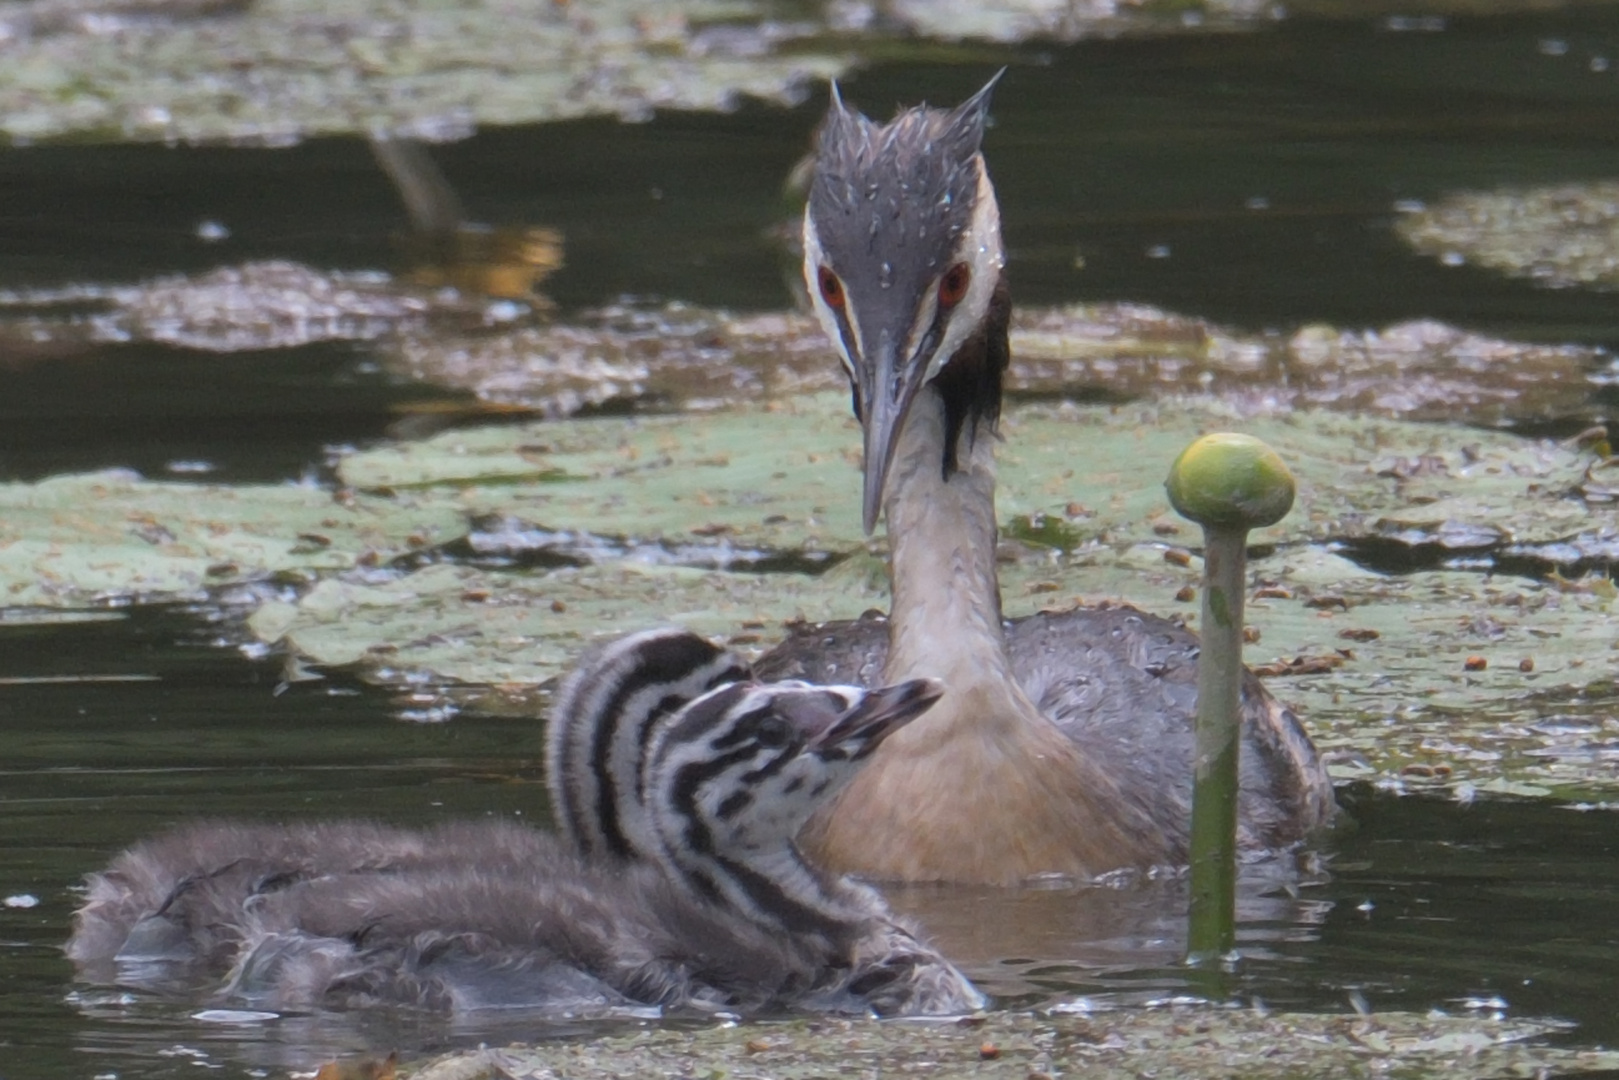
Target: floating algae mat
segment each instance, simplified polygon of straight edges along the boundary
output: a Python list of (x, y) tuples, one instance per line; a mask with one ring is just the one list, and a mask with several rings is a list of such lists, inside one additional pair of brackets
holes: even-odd
[[(0, 4), (0, 39), (6, 43), (7, 63), (0, 75), (0, 135), (15, 140), (177, 141), (280, 145), (315, 136), (386, 132), (438, 140), (464, 138), (479, 126), (524, 124), (598, 115), (643, 119), (657, 109), (727, 109), (744, 96), (785, 103), (798, 100), (809, 82), (842, 74), (860, 55), (938, 55), (939, 45), (916, 38), (1010, 42), (1270, 26), (1280, 9), (1261, 0), (1183, 0), (1158, 4), (1075, 4), (1038, 0), (913, 0), (884, 8), (880, 22), (890, 37), (862, 40), (847, 33), (861, 6), (779, 5), (746, 0), (663, 0), (654, 6), (629, 0), (421, 3), (392, 0), (260, 0), (248, 4), (225, 0), (34, 0)], [(1369, 10), (1313, 0), (1329, 13), (1366, 18)], [(1493, 10), (1534, 5), (1493, 1)]]
[[(141, 599), (202, 599), (239, 584), (280, 586), (247, 593), (253, 633), (319, 665), (353, 668), (382, 684), (449, 687), (491, 709), (522, 708), (593, 639), (657, 623), (680, 623), (747, 649), (769, 646), (787, 621), (850, 618), (887, 604), (880, 543), (862, 536), (856, 509), (858, 434), (841, 394), (715, 413), (488, 426), (346, 455), (336, 465), (343, 487), (193, 485), (111, 472), (0, 486), (0, 592), (12, 606), (69, 609)], [(1619, 532), (1619, 507), (1592, 451), (1445, 426), (1313, 412), (1243, 418), (1217, 402), (1012, 408), (1005, 417), (999, 506), (1005, 530), (1003, 585), (1007, 614), (1117, 600), (1192, 620), (1198, 574), (1196, 539), (1167, 509), (1162, 465), (1199, 433), (1240, 426), (1276, 446), (1299, 476), (1298, 511), (1255, 537), (1248, 662), (1276, 678), (1279, 694), (1302, 708), (1337, 774), (1409, 787), (1601, 799), (1618, 785), (1619, 729), (1611, 715), (1619, 671), (1610, 620), (1615, 591), (1606, 574)], [(1364, 568), (1365, 552), (1403, 554), (1416, 571), (1391, 575)], [(1539, 577), (1478, 573), (1529, 564)]]
[(58, 477), (30, 484), (0, 484), (0, 597), (8, 607), (81, 607), (93, 603), (202, 598), (220, 587), (286, 574), (302, 581), (320, 573), (374, 566), (464, 534), (466, 524), (453, 507), (421, 505), (410, 499), (352, 496), (303, 485), (222, 486), (147, 480), (123, 469)]
[(1093, 1080), (1147, 1076), (1285, 1078), (1304, 1076), (1438, 1078), (1539, 1077), (1619, 1068), (1619, 1053), (1555, 1048), (1533, 1040), (1556, 1028), (1534, 1023), (1398, 1013), (1344, 1016), (1258, 1013), (1253, 1011), (1178, 1007), (1078, 1015), (1041, 1016), (998, 1014), (954, 1024), (818, 1020), (686, 1030), (659, 1030), (586, 1042), (486, 1050), (448, 1056), (411, 1071), (412, 1080), (532, 1080), (543, 1078), (657, 1080), (673, 1075), (801, 1078), (847, 1074), (1030, 1078), (1082, 1075)]
[[(546, 317), (543, 306), (493, 302), (378, 272), (327, 272), (289, 261), (258, 261), (124, 285), (82, 283), (55, 289), (0, 291), (0, 342), (36, 349), (47, 341), (68, 348), (143, 340), (220, 354), (295, 347), (317, 341), (369, 341), (386, 368), (420, 383), (474, 395), (502, 409), (523, 409), (556, 419), (594, 406), (711, 409), (718, 405), (791, 399), (816, 390), (841, 390), (845, 380), (812, 316), (786, 312), (738, 314), (680, 303), (611, 305), (561, 321)], [(1246, 332), (1142, 304), (1093, 303), (1016, 309), (1011, 328), (1012, 363), (1005, 382), (1013, 394), (1130, 400), (1180, 394), (1218, 398), (1247, 413), (1287, 407), (1488, 425), (1568, 422), (1592, 416), (1592, 390), (1613, 380), (1610, 356), (1588, 346), (1508, 342), (1428, 319), (1360, 331), (1313, 323), (1284, 331)]]
[[(1161, 484), (1178, 448), (1200, 433), (1238, 425), (1276, 446), (1299, 476), (1298, 512), (1255, 536), (1255, 545), (1381, 536), (1398, 525), (1458, 521), (1521, 543), (1565, 538), (1600, 528), (1612, 512), (1571, 495), (1596, 459), (1576, 448), (1447, 426), (1372, 420), (1321, 413), (1244, 417), (1226, 408), (1194, 402), (1116, 407), (1034, 406), (1010, 409), (1003, 426), (998, 506), (1003, 520), (1036, 514), (1070, 522), (1072, 537), (1120, 544), (1161, 542), (1171, 516)], [(470, 516), (503, 515), (562, 529), (641, 537), (708, 536), (760, 547), (804, 546), (848, 552), (865, 546), (857, 511), (859, 441), (844, 395), (822, 396), (710, 415), (485, 427), (349, 455), (337, 465), (342, 482), (361, 491), (410, 491), (426, 499), (435, 489)]]
[[(402, 3), (395, 0), (262, 0), (253, 4), (207, 3), (147, 12), (139, 4), (98, 6), (59, 0), (0, 7), (9, 60), (0, 81), (0, 131), (14, 140), (64, 137), (282, 145), (316, 135), (389, 133), (441, 140), (466, 137), (479, 125), (528, 123), (606, 114), (642, 119), (658, 108), (725, 109), (745, 95), (784, 103), (799, 98), (809, 81), (839, 74), (847, 61), (809, 47), (786, 51), (781, 40), (814, 32), (814, 25), (763, 27), (761, 6), (738, 0), (666, 0), (654, 9), (622, 0), (598, 0), (586, 6), (552, 3)], [(721, 34), (703, 35), (710, 23), (722, 23)]]
[[(338, 464), (342, 480), (374, 498), (399, 498), (477, 523), (497, 522), (477, 560), (443, 563), (385, 580), (330, 578), (300, 599), (268, 603), (251, 619), (254, 632), (322, 665), (354, 665), (383, 681), (531, 687), (553, 677), (593, 638), (659, 622), (684, 624), (747, 648), (771, 644), (784, 620), (846, 618), (887, 605), (878, 545), (862, 536), (855, 509), (857, 434), (840, 396), (692, 417), (610, 419), (474, 429), (351, 455)], [(1608, 580), (1487, 576), (1468, 569), (1498, 549), (1598, 550), (1619, 524), (1612, 501), (1582, 494), (1596, 457), (1578, 448), (1456, 428), (1312, 413), (1240, 421), (1283, 453), (1299, 477), (1299, 511), (1256, 536), (1248, 662), (1277, 677), (1280, 695), (1301, 705), (1341, 777), (1368, 777), (1394, 784), (1594, 797), (1613, 788), (1619, 732), (1604, 712), (1619, 665), (1608, 617), (1615, 593)], [(1187, 403), (1116, 408), (1020, 406), (1006, 416), (1000, 507), (1008, 538), (1002, 575), (1007, 614), (1117, 599), (1191, 619), (1199, 570), (1193, 539), (1168, 511), (1159, 464), (1199, 433), (1239, 424), (1219, 406)], [(1340, 552), (1368, 542), (1436, 553), (1437, 568), (1395, 576), (1366, 569)], [(760, 573), (726, 569), (767, 554), (793, 555), (829, 571)], [(531, 557), (549, 544), (568, 565), (546, 569)]]
[(1396, 233), (1418, 252), (1439, 258), (1448, 265), (1470, 264), (1555, 287), (1583, 287), (1610, 290), (1619, 286), (1619, 181), (1605, 180), (1585, 183), (1450, 194), (1430, 205), (1407, 213), (1397, 222)]

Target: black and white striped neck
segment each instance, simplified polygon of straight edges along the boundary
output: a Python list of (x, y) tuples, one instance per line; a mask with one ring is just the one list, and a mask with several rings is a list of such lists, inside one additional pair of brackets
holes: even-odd
[[(835, 945), (866, 929), (864, 922), (885, 912), (871, 891), (817, 871), (802, 859), (793, 839), (814, 811), (841, 790), (863, 756), (887, 731), (872, 735), (853, 727), (843, 740), (830, 736), (837, 726), (864, 709), (874, 714), (867, 692), (845, 687), (822, 688), (800, 683), (757, 684), (749, 682), (729, 685), (691, 702), (674, 721), (656, 730), (643, 770), (651, 820), (659, 838), (659, 859), (691, 889), (755, 922), (797, 935), (812, 935)], [(880, 706), (891, 717), (897, 708), (915, 715), (933, 701), (930, 685), (908, 684), (906, 701)]]
[(655, 863), (683, 888), (753, 923), (795, 935), (811, 935), (838, 949), (888, 915), (879, 897), (869, 888), (820, 872), (801, 858), (794, 839), (808, 818), (840, 792), (880, 742), (932, 705), (939, 685), (923, 678), (876, 690), (795, 682), (755, 683), (741, 661), (687, 631), (666, 629), (638, 633), (611, 643), (587, 657), (559, 692), (551, 723), (549, 777), (554, 810), (566, 834), (582, 852)]
[(653, 726), (712, 689), (751, 677), (746, 662), (689, 631), (659, 627), (614, 640), (588, 654), (559, 687), (547, 735), (547, 783), (558, 828), (576, 849), (587, 855), (654, 859), (660, 846), (647, 813), (641, 773)]

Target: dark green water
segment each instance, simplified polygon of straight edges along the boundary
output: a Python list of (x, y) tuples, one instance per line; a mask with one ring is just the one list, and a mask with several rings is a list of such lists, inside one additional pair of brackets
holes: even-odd
[[(959, 100), (1002, 61), (1013, 64), (999, 92), (988, 152), (1001, 194), (1017, 295), (1027, 302), (1127, 298), (1254, 327), (1320, 320), (1367, 326), (1423, 315), (1526, 338), (1619, 344), (1619, 308), (1609, 294), (1541, 290), (1408, 255), (1387, 230), (1396, 203), (1457, 189), (1619, 176), (1619, 14), (1452, 22), (1440, 33), (1392, 33), (1369, 24), (1285, 23), (1263, 34), (1021, 50), (965, 67), (878, 68), (848, 82), (847, 97), (877, 114), (904, 100)], [(167, 608), (108, 622), (42, 628), (0, 623), (0, 679), (126, 675), (142, 681), (0, 683), (0, 897), (37, 897), (38, 907), (0, 907), (0, 1078), (196, 1076), (198, 1059), (236, 1076), (396, 1043), (417, 1050), (509, 1033), (438, 1026), (391, 1028), (381, 1018), (288, 1018), (241, 1027), (191, 1020), (194, 1004), (79, 996), (61, 954), (77, 881), (124, 843), (183, 817), (226, 814), (276, 817), (363, 814), (416, 823), (451, 814), (543, 814), (536, 731), (527, 723), (462, 716), (445, 725), (404, 724), (386, 696), (338, 683), (298, 684), (277, 695), (279, 661), (243, 659), (230, 629), (199, 612)], [(1352, 990), (1374, 1008), (1462, 1008), (1499, 999), (1510, 1014), (1569, 1017), (1581, 1042), (1619, 1043), (1619, 817), (1540, 804), (1482, 802), (1469, 807), (1350, 793), (1359, 829), (1334, 838), (1330, 876), (1298, 895), (1249, 895), (1243, 991), (1278, 1005), (1344, 1010)], [(768, 231), (793, 213), (780, 188), (821, 109), (814, 102), (789, 113), (754, 107), (728, 117), (666, 116), (642, 127), (590, 122), (485, 134), (435, 153), (474, 215), (490, 222), (551, 222), (566, 231), (569, 262), (553, 292), (566, 310), (635, 294), (754, 309), (783, 306), (782, 259)], [(117, 281), (272, 256), (343, 269), (388, 266), (404, 216), (362, 145), (333, 139), (283, 151), (63, 147), (0, 151), (0, 288)], [(223, 481), (318, 476), (326, 444), (382, 438), (399, 403), (425, 393), (378, 375), (362, 347), (335, 346), (223, 357), (112, 345), (78, 356), (0, 355), (0, 477), (126, 465), (156, 474), (174, 459), (208, 460)], [(1175, 994), (1175, 896), (1127, 892), (1096, 897), (969, 895), (907, 899), (939, 916), (941, 934), (987, 920), (1028, 929), (1024, 940), (983, 942), (971, 970), (1010, 1001), (1082, 995), (1125, 1001)], [(210, 246), (194, 237), (202, 219), (225, 223), (231, 238)]]
[[(193, 1077), (198, 1059), (238, 1076), (258, 1068), (311, 1067), (337, 1054), (397, 1046), (418, 1050), (569, 1032), (526, 1025), (462, 1025), (374, 1016), (291, 1016), (243, 1024), (199, 1021), (197, 1002), (130, 998), (108, 988), (76, 985), (60, 950), (76, 898), (70, 887), (119, 847), (179, 819), (224, 815), (280, 818), (355, 815), (419, 824), (454, 815), (500, 814), (544, 819), (538, 730), (531, 722), (463, 717), (439, 726), (401, 722), (384, 696), (342, 685), (299, 684), (277, 694), (281, 666), (221, 648), (194, 612), (174, 608), (137, 611), (126, 620), (53, 630), (0, 627), (0, 719), (5, 757), (0, 783), (0, 894), (38, 898), (32, 908), (0, 907), (0, 1077)], [(1329, 873), (1296, 893), (1254, 884), (1243, 896), (1245, 965), (1236, 993), (1276, 1006), (1346, 1011), (1352, 992), (1374, 1009), (1480, 1008), (1577, 1021), (1580, 1042), (1619, 1043), (1619, 933), (1612, 928), (1613, 897), (1619, 894), (1619, 823), (1612, 814), (1529, 803), (1451, 804), (1349, 791), (1344, 798), (1358, 825), (1334, 839)], [(1190, 992), (1177, 966), (1183, 898), (1175, 887), (1025, 893), (928, 889), (894, 896), (952, 944), (974, 977), (1009, 1005), (1086, 998), (1098, 1006), (1139, 1003)], [(14, 679), (70, 675), (152, 677), (138, 682), (15, 684)], [(987, 924), (1014, 928), (985, 943)]]

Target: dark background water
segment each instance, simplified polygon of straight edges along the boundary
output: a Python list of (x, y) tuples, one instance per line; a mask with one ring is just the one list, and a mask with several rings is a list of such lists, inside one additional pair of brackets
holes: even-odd
[[(1523, 338), (1619, 345), (1613, 297), (1580, 290), (1550, 291), (1410, 255), (1389, 232), (1397, 200), (1432, 200), (1451, 190), (1619, 176), (1619, 15), (1589, 9), (1574, 16), (1452, 20), (1438, 33), (1392, 33), (1381, 24), (1286, 21), (1258, 34), (1097, 43), (986, 54), (983, 64), (880, 66), (846, 82), (846, 97), (876, 115), (919, 98), (955, 102), (1008, 62), (986, 148), (1001, 195), (1016, 295), (1025, 302), (1128, 298), (1254, 328), (1320, 320), (1355, 326), (1430, 316)], [(180, 818), (210, 814), (304, 816), (361, 813), (412, 823), (454, 813), (544, 815), (534, 724), (464, 715), (443, 726), (403, 724), (386, 695), (338, 680), (279, 688), (280, 661), (244, 658), (216, 609), (119, 611), (112, 621), (47, 626), (0, 621), (0, 897), (38, 897), (36, 908), (0, 907), (0, 1077), (197, 1076), (192, 1050), (238, 1074), (393, 1043), (423, 1049), (489, 1033), (430, 1025), (397, 1030), (376, 1019), (289, 1018), (242, 1028), (194, 1021), (187, 1003), (77, 997), (59, 949), (75, 899), (70, 887), (124, 843)], [(1331, 878), (1293, 898), (1251, 896), (1243, 990), (1277, 1005), (1344, 1009), (1353, 990), (1373, 1008), (1460, 1008), (1500, 996), (1509, 1013), (1573, 1018), (1580, 1041), (1619, 1043), (1618, 818), (1542, 804), (1486, 802), (1468, 806), (1349, 793), (1360, 828), (1334, 838)], [(550, 223), (566, 232), (568, 263), (551, 290), (565, 312), (632, 294), (751, 309), (785, 306), (787, 267), (773, 232), (796, 212), (782, 185), (822, 109), (817, 100), (791, 112), (752, 106), (730, 116), (663, 115), (643, 126), (594, 121), (490, 133), (433, 152), (475, 217), (494, 223)], [(128, 147), (38, 147), (0, 152), (0, 289), (120, 281), (275, 256), (338, 269), (389, 266), (405, 215), (360, 142), (325, 140), (279, 151)], [(149, 346), (109, 346), (69, 357), (0, 354), (0, 479), (121, 465), (158, 473), (172, 460), (208, 460), (225, 481), (319, 475), (325, 445), (383, 438), (402, 403), (435, 394), (382, 376), (361, 346), (332, 346), (218, 357)], [(1170, 897), (1119, 894), (1138, 910), (1115, 925), (1074, 915), (1097, 902), (957, 896), (958, 914), (1033, 906), (1027, 945), (975, 957), (972, 972), (1015, 1001), (1086, 993), (1128, 1001), (1177, 991)], [(207, 245), (195, 236), (200, 221), (223, 222), (230, 239)]]

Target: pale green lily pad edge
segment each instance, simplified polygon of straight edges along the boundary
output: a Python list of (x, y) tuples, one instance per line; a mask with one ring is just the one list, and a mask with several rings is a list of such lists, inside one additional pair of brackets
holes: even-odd
[(1135, 1080), (1142, 1076), (1280, 1078), (1323, 1076), (1347, 1078), (1402, 1077), (1528, 1078), (1619, 1069), (1619, 1052), (1548, 1045), (1538, 1038), (1559, 1028), (1531, 1021), (1400, 1013), (1320, 1015), (1178, 1006), (1091, 1014), (992, 1014), (965, 1022), (802, 1020), (788, 1022), (656, 1029), (592, 1040), (462, 1052), (406, 1069), (413, 1080), (538, 1080), (564, 1076), (572, 1080), (663, 1080), (672, 1075), (721, 1077), (769, 1076), (781, 1080), (855, 1074), (1030, 1079), (1083, 1075), (1090, 1080)]

